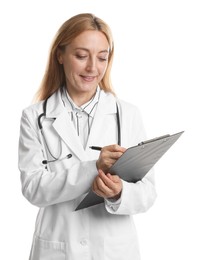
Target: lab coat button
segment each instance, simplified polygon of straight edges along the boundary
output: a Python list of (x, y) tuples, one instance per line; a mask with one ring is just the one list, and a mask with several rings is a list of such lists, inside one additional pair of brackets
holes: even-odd
[(87, 244), (87, 240), (86, 239), (82, 239), (80, 242), (80, 243), (82, 246), (86, 246)]

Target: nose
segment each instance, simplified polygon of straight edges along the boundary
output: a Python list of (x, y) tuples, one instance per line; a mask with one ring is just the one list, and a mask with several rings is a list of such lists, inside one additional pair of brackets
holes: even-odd
[(94, 57), (89, 57), (88, 61), (87, 59), (86, 70), (89, 71), (95, 71), (96, 69), (96, 58)]

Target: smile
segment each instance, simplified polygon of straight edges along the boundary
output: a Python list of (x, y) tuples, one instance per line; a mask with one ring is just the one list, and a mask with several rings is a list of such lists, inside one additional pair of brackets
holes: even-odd
[(84, 81), (90, 82), (94, 80), (95, 78), (95, 76), (80, 76), (82, 77)]

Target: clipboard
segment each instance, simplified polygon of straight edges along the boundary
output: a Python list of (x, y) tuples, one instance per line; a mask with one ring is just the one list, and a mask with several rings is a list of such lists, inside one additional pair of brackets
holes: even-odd
[[(135, 183), (143, 179), (143, 178), (156, 163), (168, 150), (179, 138), (183, 133), (184, 131), (171, 135), (165, 135), (148, 140), (142, 142), (135, 146), (128, 148), (109, 170), (109, 173), (113, 175), (114, 174), (118, 175), (120, 178), (126, 181)], [(104, 198), (97, 196), (91, 189), (86, 196), (81, 202), (75, 210), (75, 211), (102, 203), (104, 202)]]

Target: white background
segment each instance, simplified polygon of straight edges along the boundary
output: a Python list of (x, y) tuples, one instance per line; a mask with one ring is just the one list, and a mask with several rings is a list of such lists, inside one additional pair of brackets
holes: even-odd
[(22, 109), (31, 104), (34, 95), (39, 85), (43, 75), (48, 55), (49, 48), (54, 35), (62, 23), (73, 15), (82, 12), (91, 12), (104, 19), (110, 26), (113, 32), (115, 43), (115, 57), (112, 76), (114, 88), (119, 97), (137, 105), (141, 111), (149, 138), (169, 133), (172, 134), (179, 131), (186, 130), (183, 135), (155, 166), (158, 198), (154, 206), (146, 213), (135, 216), (141, 248), (142, 260), (174, 260), (197, 259), (196, 243), (197, 225), (197, 190), (196, 186), (197, 178), (196, 162), (197, 132), (196, 114), (197, 110), (195, 89), (197, 84), (197, 14), (196, 1), (188, 0), (138, 0), (134, 1), (86, 0), (30, 0), (7, 0), (0, 3), (0, 76), (1, 96), (0, 100), (1, 126), (1, 174), (0, 202), (1, 207), (0, 220), (1, 242), (0, 259), (16, 259), (23, 260), (28, 259), (37, 211), (36, 207), (29, 204), (21, 194), (20, 175), (17, 166), (17, 152), (20, 118)]

